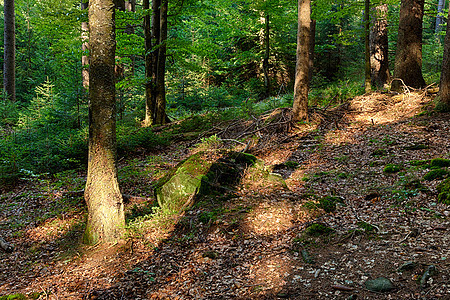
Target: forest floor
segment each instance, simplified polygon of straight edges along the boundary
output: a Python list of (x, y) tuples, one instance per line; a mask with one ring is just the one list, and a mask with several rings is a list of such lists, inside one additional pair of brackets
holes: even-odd
[[(246, 150), (265, 162), (272, 172), (282, 175), (287, 185), (264, 183), (246, 173), (235, 188), (197, 204), (180, 216), (151, 215), (150, 200), (127, 203), (129, 233), (124, 242), (113, 245), (84, 246), (80, 242), (86, 215), (84, 200), (75, 192), (83, 187), (84, 173), (71, 171), (50, 179), (40, 178), (23, 180), (11, 190), (2, 194), (0, 204), (0, 236), (15, 246), (13, 253), (0, 252), (0, 296), (20, 293), (34, 299), (357, 299), (450, 299), (450, 206), (438, 202), (436, 187), (448, 173), (445, 165), (435, 179), (425, 180), (424, 176), (432, 170), (430, 159), (450, 157), (450, 114), (434, 114), (432, 98), (424, 92), (401, 95), (377, 94), (359, 97), (333, 109), (312, 109), (309, 123), (293, 127), (289, 127), (290, 109), (279, 109), (247, 121), (237, 120), (218, 124), (202, 136), (215, 134), (231, 145), (235, 139), (251, 141)], [(195, 150), (196, 140), (176, 142), (164, 150), (121, 160), (119, 174), (123, 193), (151, 197), (151, 184)], [(364, 283), (380, 276), (392, 281), (393, 289), (385, 292), (371, 292)], [(338, 199), (335, 210), (325, 209), (319, 200), (328, 195)], [(314, 222), (328, 227), (331, 232), (310, 229)]]

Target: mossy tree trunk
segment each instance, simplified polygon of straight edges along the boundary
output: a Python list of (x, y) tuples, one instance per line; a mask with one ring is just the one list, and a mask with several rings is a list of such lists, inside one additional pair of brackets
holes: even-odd
[(388, 24), (387, 22), (388, 8), (387, 4), (380, 4), (374, 8), (374, 19), (372, 29), (370, 35), (370, 54), (371, 76), (372, 85), (378, 88), (382, 88), (390, 81), (390, 77), (388, 53)]
[(407, 87), (417, 88), (422, 88), (426, 86), (422, 73), (422, 27), (424, 11), (424, 0), (401, 0), (400, 15), (397, 48), (395, 60), (394, 78), (391, 86), (392, 90), (401, 91), (404, 83)]
[(443, 59), (441, 74), (440, 80), (439, 101), (440, 101), (439, 106), (442, 111), (450, 111), (450, 11), (449, 9), (447, 26), (445, 39)]
[(88, 172), (85, 193), (85, 198), (88, 208), (88, 218), (84, 241), (89, 244), (94, 244), (98, 242), (114, 242), (121, 238), (125, 223), (123, 201), (118, 185), (116, 159), (115, 84), (114, 68), (115, 62), (115, 33), (114, 12), (115, 6), (113, 0), (90, 0), (89, 7), (89, 19), (90, 37), (89, 41), (90, 51), (89, 106), (89, 143)]
[(309, 80), (309, 71), (310, 61), (309, 57), (310, 53), (311, 25), (311, 0), (298, 0), (298, 21), (297, 44), (297, 55), (296, 72), (294, 88), (294, 101), (293, 105), (294, 121), (308, 120), (308, 102)]
[(14, 0), (5, 0), (4, 3), (4, 56), (3, 77), (4, 91), (8, 99), (13, 102), (16, 100), (15, 81), (15, 9)]

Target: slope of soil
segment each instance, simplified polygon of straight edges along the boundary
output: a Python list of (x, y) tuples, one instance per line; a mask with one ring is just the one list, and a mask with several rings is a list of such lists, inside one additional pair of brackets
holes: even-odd
[[(449, 158), (449, 114), (429, 114), (431, 100), (425, 93), (394, 96), (375, 94), (361, 97), (332, 110), (313, 109), (310, 123), (294, 128), (289, 127), (290, 110), (277, 110), (254, 121), (229, 123), (214, 127), (209, 134), (217, 134), (226, 143), (234, 145), (237, 138), (245, 145), (237, 144), (264, 161), (286, 180), (287, 187), (277, 183), (269, 184), (255, 173), (247, 172), (236, 186), (202, 199), (181, 216), (165, 215), (160, 211), (148, 209), (148, 203), (133, 202), (128, 204), (130, 233), (126, 241), (117, 245), (85, 247), (78, 243), (83, 227), (85, 215), (83, 200), (64, 191), (83, 186), (78, 182), (67, 182), (59, 188), (55, 182), (42, 180), (22, 183), (12, 191), (2, 195), (0, 214), (1, 235), (17, 247), (11, 254), (1, 252), (0, 295), (35, 292), (42, 299), (333, 299), (450, 299), (450, 206), (436, 201), (436, 186), (444, 179), (425, 180), (423, 176), (433, 169), (429, 160), (436, 158)], [(131, 161), (122, 167), (122, 187), (127, 194), (143, 193), (148, 196), (151, 183), (165, 174), (168, 169), (195, 150), (185, 145), (177, 145), (161, 153)], [(395, 288), (387, 292), (373, 292), (366, 289), (365, 281), (380, 277), (388, 278)], [(310, 226), (316, 222), (333, 229), (330, 233), (311, 232)], [(334, 210), (326, 208), (320, 200), (327, 196), (335, 197)], [(432, 265), (437, 270), (422, 280), (424, 272)]]

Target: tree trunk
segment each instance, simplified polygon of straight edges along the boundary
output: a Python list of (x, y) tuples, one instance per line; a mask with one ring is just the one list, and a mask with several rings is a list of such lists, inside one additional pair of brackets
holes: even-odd
[(402, 0), (401, 2), (397, 49), (396, 53), (395, 62), (394, 77), (391, 88), (392, 90), (401, 91), (404, 83), (407, 86), (414, 88), (422, 88), (426, 85), (422, 75), (422, 26), (424, 11), (424, 0)]
[(15, 15), (14, 0), (5, 0), (4, 3), (4, 60), (3, 77), (4, 91), (6, 94), (6, 96), (10, 101), (15, 102), (16, 98), (15, 83)]
[(265, 50), (264, 54), (263, 63), (264, 83), (265, 89), (265, 98), (267, 98), (270, 96), (270, 92), (271, 86), (270, 87), (269, 68), (270, 46), (270, 18), (269, 14), (265, 14), (265, 20), (264, 41), (264, 46)]
[(370, 51), (369, 35), (370, 23), (370, 0), (365, 0), (364, 21), (364, 25), (365, 31), (364, 29), (365, 47), (365, 93), (370, 93), (371, 91), (371, 72)]
[(167, 39), (168, 33), (167, 26), (168, 0), (162, 0), (160, 8), (160, 36), (158, 48), (159, 48), (158, 54), (156, 76), (156, 103), (155, 120), (155, 124), (160, 125), (167, 123), (166, 106), (165, 76), (166, 64), (166, 57)]
[[(440, 81), (439, 99), (438, 110), (447, 112), (450, 111), (450, 22), (447, 21), (447, 25), (446, 32), (444, 48), (443, 60)], [(450, 9), (448, 15), (448, 20), (450, 20)]]
[(296, 72), (294, 88), (294, 101), (293, 105), (294, 121), (308, 120), (308, 103), (309, 81), (308, 82), (309, 74), (309, 66), (310, 62), (309, 58), (311, 33), (311, 4), (310, 0), (298, 0), (298, 21), (297, 44), (297, 55)]
[(381, 4), (374, 8), (374, 18), (373, 25), (370, 36), (370, 53), (371, 75), (372, 85), (378, 88), (383, 88), (390, 80), (388, 49), (388, 29), (387, 18), (388, 8), (387, 4)]
[(438, 5), (436, 18), (435, 29), (435, 33), (437, 34), (441, 31), (443, 23), (443, 13), (445, 6), (445, 0), (439, 0)]
[[(88, 52), (89, 48), (88, 44), (89, 38), (89, 25), (87, 21), (82, 21), (81, 26), (82, 51), (82, 83), (85, 90), (89, 89), (89, 56)], [(81, 3), (81, 10), (87, 10), (89, 6), (89, 0), (82, 0)]]
[(119, 240), (123, 231), (125, 224), (123, 200), (119, 187), (117, 177), (116, 155), (115, 88), (114, 68), (115, 64), (115, 33), (114, 12), (115, 6), (113, 0), (91, 0), (89, 6), (89, 19), (90, 37), (89, 41), (90, 51), (89, 114), (89, 133), (88, 172), (85, 193), (85, 198), (88, 209), (88, 218), (84, 241), (89, 244), (94, 244), (98, 242), (113, 242)]
[(144, 20), (143, 24), (144, 26), (145, 48), (145, 74), (146, 78), (145, 83), (145, 113), (144, 126), (151, 126), (154, 122), (154, 110), (155, 106), (152, 87), (153, 83), (152, 77), (153, 73), (153, 69), (152, 40), (151, 22), (150, 13), (148, 13), (149, 7), (149, 0), (143, 0), (143, 9), (147, 11), (144, 16)]

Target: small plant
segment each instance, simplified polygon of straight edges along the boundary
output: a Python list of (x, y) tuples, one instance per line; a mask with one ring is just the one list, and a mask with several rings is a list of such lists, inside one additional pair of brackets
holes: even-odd
[(222, 146), (222, 140), (216, 135), (211, 135), (210, 137), (206, 138), (202, 138), (200, 143), (196, 145), (196, 149), (199, 151), (213, 150), (218, 149)]
[(310, 236), (314, 236), (316, 237), (324, 235), (328, 235), (335, 231), (331, 228), (324, 224), (320, 223), (314, 223), (306, 228), (305, 233)]
[(438, 168), (445, 167), (449, 167), (450, 165), (450, 160), (448, 159), (440, 158), (436, 158), (431, 160), (430, 165), (432, 167), (440, 167)]
[(430, 170), (428, 173), (424, 175), (424, 180), (430, 181), (435, 180), (443, 179), (447, 177), (449, 175), (449, 171), (445, 169), (432, 169), (434, 170)]
[(401, 170), (400, 166), (392, 164), (389, 164), (384, 167), (383, 172), (388, 173), (390, 174), (399, 172)]

